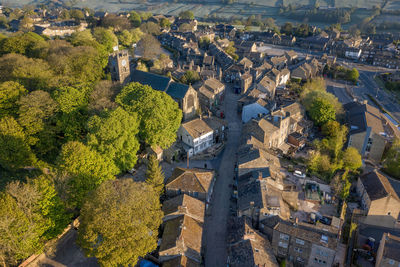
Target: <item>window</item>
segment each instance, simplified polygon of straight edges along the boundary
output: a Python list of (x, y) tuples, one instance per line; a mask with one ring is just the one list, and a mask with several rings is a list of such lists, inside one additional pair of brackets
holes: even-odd
[(302, 253), (302, 249), (297, 247), (295, 247), (294, 250), (299, 253)]
[(389, 263), (390, 265), (394, 265), (394, 260), (390, 259), (389, 258)]
[(328, 243), (328, 236), (324, 235), (321, 235), (321, 242)]
[(296, 243), (302, 245), (306, 244), (305, 243), (305, 241), (300, 239), (297, 239), (296, 237)]
[(280, 239), (282, 239), (288, 241), (289, 240), (289, 236), (285, 234), (281, 233), (280, 234)]
[(288, 243), (280, 241), (279, 240), (279, 245), (278, 243), (279, 247), (286, 248), (288, 247)]

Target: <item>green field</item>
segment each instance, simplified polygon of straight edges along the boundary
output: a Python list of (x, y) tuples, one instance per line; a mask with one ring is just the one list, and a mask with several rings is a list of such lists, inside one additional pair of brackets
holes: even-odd
[[(279, 14), (279, 10), (282, 5), (294, 4), (300, 6), (314, 5), (316, 0), (237, 0), (234, 4), (228, 5), (220, 4), (220, 0), (208, 0), (196, 2), (176, 3), (170, 1), (154, 0), (150, 1), (136, 0), (76, 0), (76, 7), (87, 7), (98, 10), (102, 9), (111, 12), (134, 10), (150, 12), (155, 14), (178, 15), (181, 11), (191, 10), (197, 18), (204, 17), (210, 17), (224, 19), (237, 18), (241, 19), (246, 18), (252, 15), (260, 15), (264, 18), (271, 17), (275, 19), (277, 24), (281, 25), (289, 21), (293, 23), (302, 23), (303, 21), (296, 20), (288, 18)], [(375, 5), (383, 5), (384, 0), (318, 0), (319, 6), (323, 8), (333, 4), (337, 7), (357, 7), (358, 9), (352, 14), (350, 23), (342, 26), (345, 28), (355, 24), (359, 24), (367, 17), (371, 15), (371, 8)], [(12, 6), (20, 6), (33, 3), (40, 2), (39, 0), (5, 0), (2, 4)], [(383, 6), (383, 10), (387, 11), (400, 10), (400, 0), (390, 0)], [(373, 20), (378, 24), (387, 21), (400, 21), (400, 16), (380, 15)], [(320, 27), (324, 27), (330, 24), (322, 22), (310, 22), (310, 24)]]

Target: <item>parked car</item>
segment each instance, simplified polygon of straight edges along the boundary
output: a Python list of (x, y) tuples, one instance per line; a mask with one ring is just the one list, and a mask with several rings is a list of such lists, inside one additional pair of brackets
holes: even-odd
[(295, 170), (297, 171), (294, 171), (293, 175), (297, 177), (305, 179), (304, 178), (306, 177), (305, 173), (304, 175), (301, 171)]

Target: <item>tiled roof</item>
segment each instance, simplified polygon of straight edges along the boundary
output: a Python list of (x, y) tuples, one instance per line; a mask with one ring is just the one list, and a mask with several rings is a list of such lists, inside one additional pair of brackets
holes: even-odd
[(181, 126), (182, 127), (195, 139), (208, 133), (213, 131), (207, 124), (206, 122), (199, 118), (183, 123)]
[[(280, 221), (275, 225), (274, 229), (282, 233), (289, 234), (293, 239), (293, 237), (308, 241), (312, 243), (327, 247), (334, 250), (336, 249), (338, 240), (337, 241), (337, 237), (338, 229), (334, 229), (330, 226), (327, 226), (322, 229), (318, 229), (313, 225), (299, 222), (296, 226), (290, 222), (284, 221)], [(328, 240), (323, 240), (321, 236), (326, 236)]]
[(200, 263), (183, 255), (180, 255), (176, 257), (163, 262), (162, 265), (162, 267), (199, 267), (201, 266)]
[(400, 262), (400, 237), (398, 236), (393, 235), (389, 234), (386, 234), (386, 238), (385, 245), (383, 252), (383, 256), (387, 258), (392, 259), (396, 261)]
[(360, 178), (363, 185), (371, 201), (374, 200), (380, 199), (386, 197), (390, 195), (400, 201), (399, 197), (386, 177), (382, 174), (376, 170), (373, 171), (368, 173), (361, 176)]
[(176, 213), (185, 214), (202, 222), (204, 221), (205, 206), (204, 202), (192, 197), (185, 194), (182, 194), (163, 202), (162, 209), (165, 215), (168, 215), (172, 213)]
[(184, 246), (183, 251), (178, 251), (183, 254), (186, 250), (190, 250), (193, 253), (200, 255), (201, 251), (202, 241), (202, 234), (203, 230), (202, 227), (202, 223), (188, 216), (183, 215), (167, 221), (165, 224), (164, 230), (160, 247), (160, 252), (176, 247), (178, 241), (183, 241)]
[(189, 89), (189, 86), (187, 85), (174, 82), (171, 82), (166, 92), (169, 95), (173, 98), (176, 99), (183, 99)]
[(171, 177), (167, 179), (166, 186), (167, 188), (172, 189), (195, 192), (206, 193), (208, 192), (214, 175), (214, 171), (210, 170), (202, 169), (187, 169), (176, 167)]
[(350, 133), (354, 133), (361, 132), (365, 131), (367, 127), (370, 127), (374, 133), (379, 134), (384, 131), (382, 123), (381, 115), (378, 109), (367, 104), (363, 104), (356, 102), (351, 102), (344, 105), (344, 109), (346, 110), (348, 122), (352, 127), (350, 127)]
[(144, 85), (148, 85), (150, 86), (154, 89), (160, 91), (166, 91), (169, 85), (171, 79), (168, 77), (163, 76), (147, 72), (145, 72), (138, 70), (134, 70), (131, 75), (132, 82), (138, 82)]
[(229, 266), (240, 267), (244, 267), (265, 266), (272, 267), (279, 266), (273, 253), (269, 242), (266, 237), (259, 233), (251, 227), (251, 220), (244, 216), (236, 219), (230, 222), (229, 229), (231, 235), (227, 238), (230, 243), (229, 248)]

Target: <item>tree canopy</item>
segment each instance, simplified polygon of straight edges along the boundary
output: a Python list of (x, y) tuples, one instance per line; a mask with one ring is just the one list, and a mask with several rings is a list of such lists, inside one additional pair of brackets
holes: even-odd
[(169, 147), (176, 139), (176, 133), (180, 125), (182, 118), (182, 112), (179, 108), (178, 104), (168, 95), (164, 92), (153, 90), (150, 86), (142, 85), (138, 83), (131, 83), (123, 88), (120, 94), (116, 98), (116, 102), (120, 104), (124, 109), (131, 113), (137, 113), (140, 121), (140, 128), (139, 133), (140, 139), (145, 141), (148, 145), (157, 145), (163, 148)]
[(179, 18), (182, 19), (187, 19), (192, 20), (194, 19), (194, 15), (192, 11), (188, 10), (187, 11), (183, 11), (179, 13)]
[(118, 171), (113, 162), (105, 159), (98, 153), (82, 143), (74, 141), (72, 141), (63, 145), (57, 164), (59, 172), (59, 182), (63, 184), (66, 195), (64, 197), (73, 209), (75, 207), (80, 208), (84, 199), (88, 193), (97, 188), (103, 181), (115, 179), (114, 175), (118, 173)]
[(333, 105), (327, 100), (323, 98), (316, 98), (312, 104), (311, 105), (308, 111), (311, 118), (316, 124), (320, 126), (328, 122), (336, 119), (336, 112)]
[(10, 81), (6, 82), (0, 83), (0, 116), (5, 116), (7, 115), (16, 116), (16, 115), (18, 108), (17, 101), (23, 96), (27, 94), (27, 90), (23, 86), (16, 82)]
[(139, 142), (137, 136), (139, 132), (139, 122), (135, 113), (129, 113), (121, 108), (119, 107), (112, 111), (105, 112), (100, 116), (94, 116), (89, 120), (88, 127), (89, 135), (88, 133), (87, 141), (88, 145), (100, 153), (105, 158), (113, 160), (121, 173), (131, 169), (135, 166), (137, 159), (136, 155), (139, 149)]
[(158, 195), (153, 191), (152, 187), (142, 183), (136, 183), (129, 179), (107, 181), (91, 194), (90, 201), (85, 202), (81, 211), (80, 222), (80, 226), (78, 234), (78, 244), (84, 249), (86, 256), (93, 256), (97, 258), (101, 266), (135, 265), (139, 257), (143, 257), (157, 247), (158, 231), (163, 214), (161, 210)]
[(10, 117), (4, 117), (0, 119), (0, 166), (4, 168), (9, 170), (13, 170), (28, 166), (32, 164), (36, 161), (36, 157), (32, 152), (27, 140), (26, 136), (21, 126), (17, 122), (14, 118)]
[(17, 260), (21, 260), (35, 253), (40, 253), (45, 245), (43, 241), (56, 236), (61, 233), (69, 221), (69, 217), (61, 200), (58, 196), (51, 178), (44, 176), (40, 176), (23, 183), (17, 181), (8, 184), (6, 190), (0, 194), (0, 256), (2, 256), (6, 263), (15, 264)]

